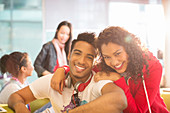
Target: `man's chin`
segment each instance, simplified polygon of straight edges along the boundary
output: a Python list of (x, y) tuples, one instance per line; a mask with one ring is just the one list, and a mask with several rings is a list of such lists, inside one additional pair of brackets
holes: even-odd
[(76, 75), (74, 75), (72, 76), (76, 79), (82, 79), (83, 77)]

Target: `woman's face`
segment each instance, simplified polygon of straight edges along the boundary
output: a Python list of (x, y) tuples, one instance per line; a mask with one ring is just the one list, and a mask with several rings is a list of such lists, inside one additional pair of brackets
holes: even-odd
[(103, 44), (101, 47), (101, 50), (103, 57), (104, 60), (107, 65), (118, 72), (118, 73), (122, 73), (126, 71), (128, 64), (128, 56), (123, 46), (118, 45), (111, 42), (110, 42), (106, 45), (107, 44)]
[(68, 26), (65, 25), (61, 26), (61, 27), (58, 32), (57, 36), (60, 43), (65, 44), (68, 40), (70, 36), (70, 30)]
[(32, 76), (32, 75), (34, 68), (31, 61), (30, 57), (27, 57), (27, 61), (26, 74), (28, 76)]

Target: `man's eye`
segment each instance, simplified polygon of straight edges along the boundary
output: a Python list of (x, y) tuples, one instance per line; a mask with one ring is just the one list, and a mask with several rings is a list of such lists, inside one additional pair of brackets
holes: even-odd
[(80, 55), (80, 53), (75, 53), (76, 55)]
[(91, 57), (87, 57), (88, 59), (93, 60), (93, 58)]
[(104, 56), (103, 58), (105, 59), (109, 59), (111, 57)]

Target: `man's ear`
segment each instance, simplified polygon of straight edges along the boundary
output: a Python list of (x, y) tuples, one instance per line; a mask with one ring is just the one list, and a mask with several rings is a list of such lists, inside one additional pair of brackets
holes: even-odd
[(68, 61), (70, 60), (70, 56), (71, 52), (70, 51), (67, 57)]

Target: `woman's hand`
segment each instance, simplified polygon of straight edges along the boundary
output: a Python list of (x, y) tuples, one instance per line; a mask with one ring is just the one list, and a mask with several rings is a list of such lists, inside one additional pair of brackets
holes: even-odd
[(65, 72), (64, 68), (58, 68), (55, 72), (51, 80), (51, 87), (55, 90), (59, 92), (61, 95), (63, 90), (63, 89), (65, 82), (64, 84), (65, 80)]
[(43, 76), (47, 75), (52, 74), (52, 73), (46, 70), (42, 73)]
[(101, 80), (112, 80), (113, 82), (121, 78), (121, 75), (115, 72), (106, 72), (108, 73), (104, 72), (97, 72), (95, 76), (94, 77), (95, 82), (97, 82)]

